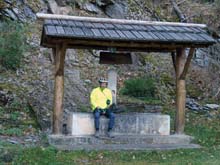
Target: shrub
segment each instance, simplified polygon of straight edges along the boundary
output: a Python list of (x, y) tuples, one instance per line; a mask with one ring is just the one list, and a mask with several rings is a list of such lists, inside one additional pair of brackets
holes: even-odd
[(138, 78), (126, 80), (124, 83), (124, 86), (121, 91), (122, 94), (125, 95), (136, 97), (142, 97), (146, 98), (151, 99), (155, 98), (155, 94), (156, 88), (155, 81), (156, 83), (155, 79), (147, 77), (143, 77), (145, 78)]
[(23, 54), (27, 47), (26, 44), (26, 38), (25, 33), (27, 28), (23, 24), (13, 21), (6, 21), (2, 23), (0, 23), (0, 64), (4, 67), (8, 69), (15, 70), (20, 67), (22, 58), (23, 58)]

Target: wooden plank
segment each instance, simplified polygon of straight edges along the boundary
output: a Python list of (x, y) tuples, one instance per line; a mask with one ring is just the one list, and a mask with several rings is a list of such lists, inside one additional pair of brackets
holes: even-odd
[(115, 30), (110, 30), (106, 29), (105, 31), (112, 37), (110, 38), (120, 38), (120, 37)]
[(193, 36), (188, 33), (184, 33), (184, 35), (191, 39), (192, 43), (193, 41), (197, 41), (197, 39), (193, 37)]
[(73, 27), (72, 28), (72, 29), (75, 35), (80, 36), (84, 36), (84, 34), (81, 28)]
[(140, 25), (130, 25), (134, 28), (132, 29), (137, 31), (141, 30), (145, 30), (145, 27)]
[(57, 19), (53, 19), (53, 21), (52, 19), (53, 25), (59, 25), (60, 24), (58, 20)]
[(74, 33), (71, 28), (72, 27), (64, 27), (64, 30), (66, 34), (71, 36), (75, 34)]
[(216, 42), (213, 38), (206, 34), (200, 33), (202, 34), (197, 34), (200, 36), (204, 38), (205, 40), (206, 38), (206, 41), (212, 42)]
[(69, 25), (68, 24), (67, 20), (60, 20), (61, 24), (67, 26), (65, 25)]
[(182, 27), (178, 26), (175, 26), (176, 31), (181, 32), (185, 32), (185, 31)]
[(199, 33), (202, 32), (198, 29), (193, 27), (189, 27), (193, 30), (194, 33)]
[(115, 53), (107, 52), (100, 52), (100, 64), (132, 64), (132, 60), (131, 55), (130, 53), (125, 53), (119, 52)]
[(109, 38), (110, 38), (110, 36), (104, 29), (100, 29), (100, 31), (104, 37)]
[(156, 35), (155, 35), (153, 31), (152, 32), (148, 32), (153, 38), (155, 40), (160, 40), (160, 38)]
[(145, 40), (154, 40), (154, 39), (148, 32), (144, 31), (139, 31), (139, 33), (143, 36)]
[(54, 100), (53, 119), (53, 128), (52, 130), (53, 134), (60, 134), (62, 133), (61, 124), (62, 126), (63, 111), (63, 107), (64, 89), (64, 66), (65, 56), (66, 50), (65, 45), (61, 44), (56, 46), (55, 63), (55, 84), (54, 89), (55, 87), (54, 94)]
[(161, 32), (161, 36), (162, 34), (167, 40), (168, 41), (173, 41), (173, 37), (167, 32)]
[[(117, 51), (124, 51), (128, 52), (126, 51), (139, 52), (160, 52), (167, 53), (175, 51), (175, 48), (157, 48), (145, 47), (145, 48), (143, 47), (139, 48), (131, 47), (126, 48), (124, 47), (117, 47)], [(109, 46), (95, 45), (89, 45), (73, 44), (75, 45), (68, 44), (68, 48), (75, 49), (89, 49), (100, 50), (104, 50), (108, 51), (109, 50)]]
[(56, 26), (57, 34), (65, 34), (65, 32), (62, 26)]
[(75, 27), (76, 26), (74, 22), (75, 21), (69, 20), (68, 20), (68, 25), (71, 26)]
[(96, 37), (102, 37), (103, 39), (103, 36), (101, 32), (100, 33), (99, 29), (91, 29), (91, 30), (94, 34)]
[(89, 37), (90, 37), (94, 36), (93, 31), (92, 33), (91, 29), (84, 27), (82, 29), (85, 35)]
[(83, 22), (81, 21), (74, 21), (74, 22), (77, 28), (78, 27), (83, 27)]
[(166, 31), (173, 31), (175, 30), (171, 27), (173, 26), (166, 26), (164, 27), (168, 30)]
[(191, 42), (192, 41), (190, 37), (189, 39), (189, 37), (184, 34), (186, 33), (175, 33), (179, 36), (182, 37), (183, 42)]
[(44, 22), (44, 25), (53, 25), (53, 24), (52, 20), (48, 19), (47, 18)]
[(173, 37), (174, 40), (178, 41), (182, 41), (182, 37), (179, 36), (175, 34), (177, 33), (170, 32), (169, 35)]
[(177, 49), (176, 62), (176, 109), (175, 126), (175, 133), (178, 134), (184, 134), (185, 120), (185, 111), (186, 93), (185, 84), (185, 80), (180, 79), (180, 75), (182, 74), (184, 68), (186, 56), (185, 55), (185, 49)]
[(95, 28), (100, 28), (105, 29), (105, 26), (101, 23), (92, 23)]
[(122, 25), (124, 30), (133, 30), (133, 27), (130, 25), (124, 24), (126, 25)]
[(172, 41), (176, 42), (177, 40), (178, 42), (179, 38), (176, 38), (175, 33), (170, 32), (166, 33), (172, 37)]
[(205, 39), (199, 35), (197, 34), (193, 34), (195, 33), (191, 34), (189, 34), (199, 42), (203, 42), (207, 40)]
[(207, 31), (199, 27), (193, 27), (193, 28), (198, 30), (198, 33), (207, 33)]
[(108, 23), (103, 23), (103, 24), (105, 27), (105, 29), (115, 29), (115, 28), (114, 24)]
[(161, 27), (163, 26), (156, 25), (153, 27), (158, 31), (162, 31), (165, 30)]
[(46, 32), (48, 32), (48, 35), (53, 34), (57, 34), (57, 30), (56, 30), (55, 26), (51, 26), (49, 25), (45, 27), (47, 28)]
[(173, 29), (168, 28), (171, 26), (163, 26), (163, 27), (167, 33), (168, 32), (172, 30)]
[(124, 33), (123, 34), (121, 30), (115, 30), (117, 33), (117, 35), (118, 33), (120, 37), (124, 39), (124, 38), (128, 38), (127, 37)]
[(124, 29), (122, 25), (120, 24), (115, 24), (113, 25), (117, 28), (115, 29), (123, 30)]
[(151, 32), (156, 36), (161, 40), (164, 41), (168, 40), (163, 36), (163, 35), (158, 32)]
[(149, 26), (145, 26), (145, 30), (148, 31), (153, 31), (157, 30), (153, 27), (155, 26), (147, 25)]
[(131, 31), (133, 35), (134, 34), (136, 37), (136, 38), (140, 39), (144, 39), (144, 37), (137, 31)]
[(181, 28), (185, 29), (186, 32), (194, 32), (192, 28), (191, 30), (191, 27), (183, 27)]
[(92, 23), (88, 22), (83, 22), (84, 26), (84, 27), (89, 28), (93, 28), (94, 26)]
[(126, 35), (127, 38), (132, 39), (136, 39), (136, 38), (130, 31), (126, 30), (122, 30), (121, 32)]

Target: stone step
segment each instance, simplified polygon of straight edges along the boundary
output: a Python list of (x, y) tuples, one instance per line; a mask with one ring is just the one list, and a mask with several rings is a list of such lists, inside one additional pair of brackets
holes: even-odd
[(60, 150), (89, 150), (87, 151), (94, 150), (109, 150), (114, 151), (131, 150), (145, 150), (143, 151), (150, 150), (166, 150), (183, 149), (197, 149), (202, 147), (196, 144), (137, 144), (114, 144), (116, 145), (108, 144), (97, 144), (95, 145), (52, 145), (55, 147)]
[[(166, 115), (157, 114), (149, 113), (129, 113), (127, 114), (116, 114), (115, 121), (115, 125), (113, 129), (114, 134), (117, 135), (169, 135), (170, 133), (170, 116)], [(67, 125), (69, 134), (76, 136), (90, 135), (94, 135), (95, 130), (94, 127), (94, 118), (92, 113), (74, 113), (76, 112), (68, 114), (68, 116)], [(108, 128), (108, 122), (109, 120), (105, 117), (102, 116), (100, 120), (100, 131), (101, 135), (105, 135)]]
[(73, 146), (80, 145), (104, 145), (108, 144), (109, 145), (125, 144), (132, 145), (153, 144), (184, 144), (186, 145), (191, 143), (192, 137), (185, 135), (177, 135), (173, 134), (175, 135), (163, 135), (165, 136), (157, 135), (151, 135), (145, 136), (141, 135), (137, 136), (132, 135), (124, 136), (116, 136), (113, 138), (109, 138), (105, 136), (101, 136), (100, 138), (96, 138), (93, 136), (72, 136), (54, 135), (49, 135), (49, 143), (52, 145), (75, 145)]

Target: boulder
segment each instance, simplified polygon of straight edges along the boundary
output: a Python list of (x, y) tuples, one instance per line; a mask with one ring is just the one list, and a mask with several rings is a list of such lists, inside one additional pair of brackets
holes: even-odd
[(124, 1), (117, 1), (113, 4), (107, 5), (105, 9), (105, 12), (109, 17), (114, 18), (122, 19), (126, 17), (128, 8), (128, 5), (126, 0), (122, 0)]

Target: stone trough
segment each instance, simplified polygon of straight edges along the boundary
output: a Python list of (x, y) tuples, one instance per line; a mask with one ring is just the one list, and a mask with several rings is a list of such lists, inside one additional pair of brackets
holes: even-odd
[[(116, 114), (115, 121), (115, 126), (113, 130), (114, 134), (117, 135), (169, 135), (170, 133), (170, 116), (150, 113), (130, 113), (128, 114)], [(68, 118), (68, 131), (71, 135), (76, 136), (94, 135), (95, 131), (94, 122), (94, 118), (92, 113), (71, 113)], [(106, 117), (102, 116), (100, 120), (100, 131), (101, 135), (105, 135), (107, 130), (108, 124), (108, 120)]]

